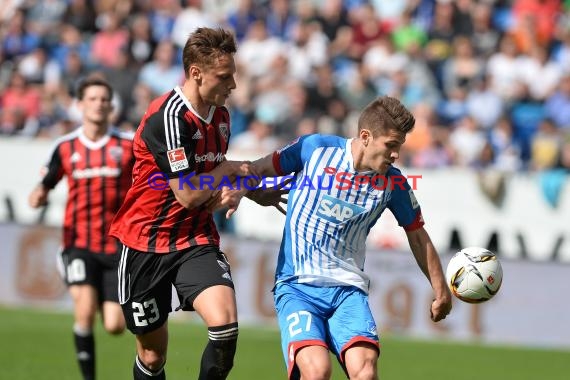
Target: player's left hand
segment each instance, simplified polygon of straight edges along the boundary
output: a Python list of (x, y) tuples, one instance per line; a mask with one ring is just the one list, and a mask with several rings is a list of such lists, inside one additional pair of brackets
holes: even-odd
[(276, 208), (280, 212), (285, 215), (286, 213), (285, 209), (282, 207), (281, 203), (286, 205), (288, 200), (285, 196), (291, 189), (286, 187), (293, 180), (292, 178), (285, 181), (274, 187), (268, 188), (260, 188), (253, 191), (247, 196), (257, 203), (262, 206), (272, 206)]
[(224, 187), (221, 192), (220, 206), (224, 208), (228, 208), (226, 215), (226, 219), (229, 219), (235, 212), (239, 206), (241, 200), (245, 194), (244, 189), (236, 190), (238, 189), (226, 188)]

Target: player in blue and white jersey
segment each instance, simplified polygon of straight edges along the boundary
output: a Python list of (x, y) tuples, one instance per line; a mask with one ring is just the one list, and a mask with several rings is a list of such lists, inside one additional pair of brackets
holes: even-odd
[[(289, 193), (284, 233), (279, 254), (275, 277), (274, 300), (281, 331), (282, 347), (290, 379), (328, 379), (331, 375), (330, 349), (336, 356), (350, 379), (377, 379), (377, 362), (379, 354), (379, 340), (375, 321), (370, 310), (368, 301), (369, 277), (364, 273), (365, 243), (369, 232), (386, 208), (391, 211), (405, 231), (412, 251), (419, 266), (430, 282), (434, 292), (430, 313), (433, 321), (444, 319), (451, 309), (451, 295), (446, 284), (439, 257), (425, 229), (420, 207), (410, 187), (402, 173), (392, 165), (398, 156), (407, 134), (414, 127), (414, 117), (396, 98), (382, 97), (369, 104), (363, 111), (358, 122), (358, 138), (348, 139), (335, 136), (309, 135), (300, 138), (273, 154), (252, 163), (260, 175), (267, 176), (282, 176), (293, 172), (297, 181)], [(222, 197), (226, 205), (230, 205), (230, 215), (239, 203), (239, 192), (227, 191)]]

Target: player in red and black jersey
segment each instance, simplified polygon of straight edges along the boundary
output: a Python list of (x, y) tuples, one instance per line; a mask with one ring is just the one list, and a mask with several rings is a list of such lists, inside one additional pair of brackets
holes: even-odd
[(225, 379), (232, 368), (238, 334), (237, 311), (234, 290), (228, 262), (219, 248), (219, 237), (211, 212), (217, 201), (218, 185), (250, 174), (249, 163), (224, 160), (230, 136), (229, 115), (224, 103), (236, 85), (234, 75), (236, 70), (233, 56), (236, 51), (234, 36), (223, 29), (198, 28), (189, 38), (183, 50), (185, 81), (183, 85), (156, 99), (150, 104), (134, 138), (135, 166), (133, 170), (133, 184), (112, 225), (111, 234), (119, 239), (124, 245), (119, 268), (119, 298), (129, 330), (137, 336), (137, 354), (133, 368), (134, 379), (164, 379), (168, 336), (167, 327), (168, 314), (171, 310), (171, 291), (174, 284), (182, 310), (197, 311), (208, 327), (209, 341), (202, 355), (199, 379)]
[(89, 78), (82, 82), (78, 89), (78, 104), (83, 114), (83, 125), (73, 132), (59, 139), (44, 170), (44, 176), (41, 182), (30, 195), (29, 204), (35, 208), (45, 205), (49, 193), (63, 177), (67, 176), (68, 194), (64, 222), (62, 260), (64, 276), (74, 303), (74, 332), (77, 357), (84, 379), (95, 379), (95, 350), (92, 330), (97, 310), (101, 309), (105, 329), (113, 335), (124, 332), (125, 323), (118, 300), (117, 285), (117, 271), (119, 258), (117, 241), (108, 235), (111, 223), (131, 185), (134, 160), (132, 149), (132, 137), (109, 127), (109, 117), (113, 109), (111, 103), (112, 89), (108, 83), (98, 78)]

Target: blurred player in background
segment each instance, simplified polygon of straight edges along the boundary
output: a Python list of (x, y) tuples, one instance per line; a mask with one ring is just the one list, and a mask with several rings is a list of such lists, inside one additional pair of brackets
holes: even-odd
[(119, 334), (124, 331), (125, 323), (118, 300), (118, 283), (117, 274), (119, 258), (117, 241), (108, 235), (112, 220), (130, 187), (134, 157), (132, 151), (132, 137), (114, 130), (109, 123), (112, 108), (112, 87), (103, 79), (92, 77), (81, 82), (77, 91), (78, 105), (82, 113), (82, 125), (73, 132), (62, 137), (57, 141), (45, 170), (45, 174), (41, 182), (29, 196), (29, 206), (37, 208), (47, 204), (48, 195), (65, 174), (68, 184), (68, 193), (63, 232), (62, 271), (74, 305), (74, 333), (77, 358), (84, 379), (95, 379), (95, 348), (93, 330), (96, 313), (100, 309), (105, 330), (112, 334)]
[[(407, 134), (414, 127), (415, 118), (396, 98), (381, 97), (367, 106), (362, 112), (358, 122), (358, 138), (348, 139), (335, 136), (309, 135), (301, 137), (279, 151), (253, 163), (254, 170), (264, 176), (282, 176), (292, 173), (296, 174), (296, 183), (289, 194), (285, 229), (278, 260), (274, 293), (275, 306), (281, 330), (282, 348), (290, 379), (330, 379), (332, 369), (329, 350), (334, 353), (350, 379), (378, 379), (377, 362), (379, 355), (379, 339), (375, 322), (368, 304), (369, 278), (364, 272), (366, 238), (370, 230), (386, 208), (391, 211), (405, 231), (412, 251), (419, 266), (430, 282), (435, 293), (430, 312), (432, 321), (444, 319), (451, 309), (451, 296), (446, 283), (439, 257), (425, 229), (420, 207), (405, 177), (392, 165), (398, 156)], [(221, 204), (230, 205), (229, 216), (236, 209), (243, 191), (223, 190)]]
[(133, 368), (134, 379), (164, 379), (168, 337), (167, 318), (171, 310), (172, 286), (176, 289), (182, 310), (197, 312), (207, 325), (209, 340), (202, 355), (199, 379), (225, 379), (232, 367), (238, 335), (237, 310), (229, 263), (219, 247), (219, 236), (211, 212), (211, 204), (217, 201), (215, 188), (223, 180), (233, 181), (235, 175), (250, 175), (248, 162), (225, 161), (230, 135), (230, 115), (224, 105), (232, 90), (236, 87), (234, 55), (236, 47), (233, 35), (222, 29), (198, 28), (188, 39), (183, 50), (183, 62), (186, 80), (183, 85), (156, 99), (150, 105), (134, 137), (134, 151), (136, 159), (132, 187), (114, 221), (111, 231), (124, 245), (119, 272), (119, 295), (128, 329), (136, 335), (137, 354)]

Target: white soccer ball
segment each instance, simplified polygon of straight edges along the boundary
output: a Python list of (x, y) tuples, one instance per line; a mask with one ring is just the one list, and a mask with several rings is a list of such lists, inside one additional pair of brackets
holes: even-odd
[(447, 282), (453, 294), (462, 301), (470, 303), (479, 303), (487, 301), (497, 294), (501, 286), (503, 274), (501, 265), (495, 254), (486, 249), (477, 247), (469, 247), (461, 250), (453, 256), (448, 264), (446, 271), (446, 276)]

